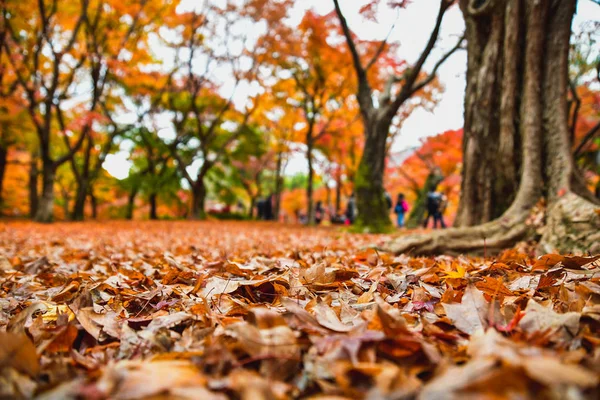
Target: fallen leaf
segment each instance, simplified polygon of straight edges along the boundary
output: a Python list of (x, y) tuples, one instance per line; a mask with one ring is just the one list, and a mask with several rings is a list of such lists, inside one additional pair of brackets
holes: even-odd
[(13, 368), (19, 372), (33, 376), (37, 375), (40, 369), (39, 359), (34, 345), (26, 335), (22, 333), (12, 333), (0, 332), (0, 368)]
[(483, 293), (474, 287), (470, 286), (465, 290), (460, 304), (442, 304), (447, 316), (458, 329), (465, 333), (471, 335), (479, 331), (485, 330), (488, 325), (489, 304), (485, 300)]

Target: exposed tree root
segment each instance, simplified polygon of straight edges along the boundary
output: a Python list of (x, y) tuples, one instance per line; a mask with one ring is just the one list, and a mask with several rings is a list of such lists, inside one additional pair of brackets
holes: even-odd
[[(511, 247), (521, 241), (533, 239), (535, 235), (535, 228), (527, 223), (529, 213), (508, 211), (503, 217), (488, 223), (472, 227), (450, 229), (399, 237), (386, 244), (383, 249), (396, 254), (405, 253), (420, 255), (447, 254), (483, 254), (492, 255)], [(597, 206), (572, 193), (562, 196), (548, 211), (546, 225), (543, 229), (543, 233), (538, 249), (540, 253), (558, 252), (579, 254), (600, 252), (600, 218)]]
[(568, 193), (555, 202), (548, 211), (546, 225), (538, 249), (540, 253), (556, 252), (582, 254), (590, 253), (595, 254), (600, 253), (600, 207), (573, 193)]
[(426, 233), (398, 237), (387, 244), (383, 249), (396, 254), (407, 253), (418, 255), (447, 254), (481, 253), (494, 254), (523, 240), (532, 234), (531, 229), (525, 223), (527, 215), (501, 217), (488, 223), (471, 227), (453, 228)]

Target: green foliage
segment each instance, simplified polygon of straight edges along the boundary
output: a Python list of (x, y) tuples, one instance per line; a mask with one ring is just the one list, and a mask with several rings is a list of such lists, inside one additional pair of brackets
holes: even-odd
[[(286, 176), (284, 179), (284, 188), (287, 190), (303, 189), (307, 187), (308, 181), (308, 175), (304, 173), (297, 173), (291, 176)], [(319, 176), (315, 176), (314, 181), (314, 191), (322, 187), (324, 183), (322, 178)]]

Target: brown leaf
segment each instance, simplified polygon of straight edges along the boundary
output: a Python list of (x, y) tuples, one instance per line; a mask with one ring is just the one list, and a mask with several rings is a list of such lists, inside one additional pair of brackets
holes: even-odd
[(315, 316), (318, 322), (323, 326), (334, 331), (339, 332), (349, 332), (356, 329), (357, 325), (363, 325), (362, 321), (356, 325), (346, 325), (341, 322), (335, 311), (325, 304), (319, 302), (314, 308)]
[(569, 312), (562, 314), (557, 313), (550, 308), (542, 306), (532, 299), (528, 302), (524, 312), (524, 317), (520, 320), (519, 325), (524, 331), (532, 333), (549, 330), (561, 332), (564, 339), (568, 341), (568, 338), (576, 335), (579, 329), (580, 314), (575, 312)]
[(40, 369), (39, 359), (34, 345), (24, 333), (10, 333), (0, 332), (0, 368), (13, 368), (19, 372), (33, 376), (37, 375)]
[(490, 296), (499, 296), (497, 295), (506, 296), (513, 296), (512, 292), (504, 285), (501, 279), (490, 277), (483, 277), (483, 281), (476, 282), (475, 287), (480, 290), (484, 293)]
[(578, 365), (570, 365), (562, 363), (554, 357), (526, 357), (523, 361), (524, 368), (529, 376), (542, 383), (549, 386), (560, 385), (573, 385), (581, 387), (593, 387), (598, 385), (599, 380), (598, 375)]
[(486, 302), (482, 293), (474, 287), (469, 286), (465, 291), (460, 304), (442, 304), (447, 316), (457, 328), (463, 332), (471, 335), (476, 332), (485, 330), (488, 325), (489, 304)]

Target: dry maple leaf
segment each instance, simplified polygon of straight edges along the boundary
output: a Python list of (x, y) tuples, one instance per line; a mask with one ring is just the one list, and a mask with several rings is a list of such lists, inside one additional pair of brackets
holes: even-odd
[(484, 331), (488, 325), (489, 305), (486, 301), (481, 291), (472, 286), (468, 286), (464, 293), (460, 304), (443, 304), (446, 315), (459, 330), (470, 335), (480, 331)]

